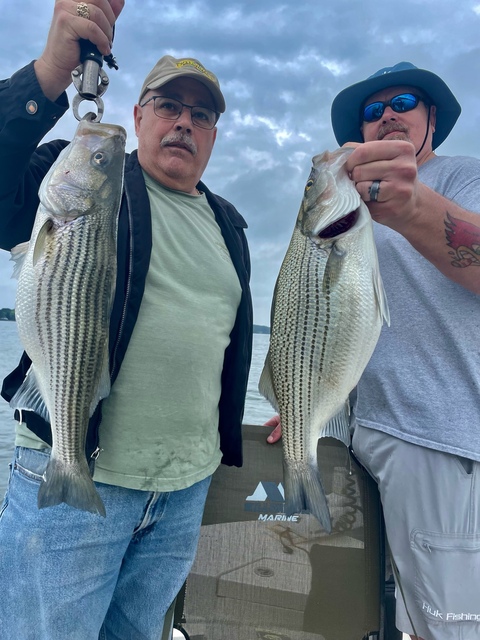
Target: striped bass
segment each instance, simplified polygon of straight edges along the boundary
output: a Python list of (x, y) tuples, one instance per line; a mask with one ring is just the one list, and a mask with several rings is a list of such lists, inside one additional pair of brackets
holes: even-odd
[(16, 321), (21, 342), (32, 363), (24, 382), (10, 402), (14, 409), (33, 411), (50, 423), (52, 431), (52, 452), (38, 494), (38, 507), (42, 508), (62, 503), (105, 516), (105, 508), (95, 488), (85, 454), (85, 445), (88, 422), (100, 399), (110, 393), (109, 362), (109, 324), (116, 278), (117, 219), (122, 195), (126, 134), (124, 129), (115, 125), (92, 123), (81, 120), (71, 143), (62, 151), (42, 182), (39, 191), (39, 204), (30, 241), (12, 249), (12, 258), (16, 263), (13, 274), (19, 278), (16, 301)]
[(375, 348), (384, 319), (389, 324), (389, 312), (380, 274), (371, 218), (367, 207), (360, 197), (344, 166), (352, 149), (345, 148), (315, 156), (292, 237), (277, 279), (272, 306), (270, 346), (259, 382), (259, 390), (279, 413), (283, 439), (285, 507), (287, 516), (307, 510), (316, 517), (327, 532), (331, 532), (331, 519), (317, 463), (317, 446), (319, 437), (334, 436), (349, 445), (349, 395), (356, 385)]

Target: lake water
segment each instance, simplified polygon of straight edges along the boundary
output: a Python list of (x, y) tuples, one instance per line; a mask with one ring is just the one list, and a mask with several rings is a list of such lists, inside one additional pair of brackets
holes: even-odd
[[(14, 444), (14, 437), (15, 423), (13, 419), (13, 413), (7, 402), (2, 398), (0, 398), (0, 505), (4, 493), (8, 477), (8, 464), (11, 460)], [(0, 380), (3, 381), (3, 379), (17, 364), (22, 352), (20, 341), (18, 336), (15, 322), (0, 321)]]
[[(274, 412), (270, 405), (259, 393), (257, 388), (269, 342), (269, 334), (254, 334), (254, 344), (252, 362), (249, 379), (244, 420), (245, 424), (262, 424), (272, 416)], [(7, 402), (0, 398), (0, 505), (4, 494), (8, 478), (8, 465), (11, 459), (14, 446), (14, 439), (15, 423), (13, 419), (13, 413)], [(0, 321), (0, 381), (18, 364), (22, 349), (18, 336), (15, 322)]]

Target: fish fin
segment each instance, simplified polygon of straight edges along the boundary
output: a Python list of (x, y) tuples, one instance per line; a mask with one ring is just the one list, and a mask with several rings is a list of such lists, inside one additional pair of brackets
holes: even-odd
[(259, 381), (258, 387), (260, 394), (264, 396), (271, 404), (275, 411), (279, 412), (279, 408), (274, 389), (273, 385), (272, 374), (271, 362), (270, 357), (270, 349), (267, 354), (262, 372)]
[(318, 466), (304, 462), (298, 462), (284, 461), (285, 505), (285, 511), (287, 516), (302, 512), (307, 511), (314, 515), (327, 533), (331, 533), (332, 527), (330, 513)]
[(68, 465), (57, 459), (52, 454), (39, 489), (37, 501), (39, 509), (64, 503), (74, 508), (94, 513), (106, 517), (105, 507), (96, 489), (88, 468), (86, 461), (82, 461)]
[(10, 406), (14, 409), (31, 411), (37, 414), (47, 422), (50, 422), (50, 415), (42, 395), (37, 381), (35, 369), (32, 364), (28, 371), (25, 379), (10, 401)]
[(10, 260), (14, 262), (12, 277), (18, 279), (25, 260), (26, 255), (29, 247), (29, 242), (25, 242), (17, 245), (11, 249), (11, 255)]
[(331, 437), (341, 441), (346, 447), (350, 446), (351, 439), (350, 428), (350, 405), (348, 399), (342, 408), (326, 425), (320, 437)]
[(33, 265), (35, 266), (40, 258), (44, 255), (46, 240), (48, 234), (52, 228), (52, 222), (50, 219), (46, 219), (39, 231), (36, 238), (34, 247), (33, 252)]
[(89, 410), (89, 418), (93, 415), (94, 411), (100, 400), (105, 398), (109, 395), (111, 388), (111, 384), (109, 368), (109, 358), (108, 349), (107, 346), (104, 350), (103, 363), (101, 371), (101, 375), (96, 393), (94, 394)]
[(373, 272), (373, 284), (377, 307), (379, 311), (381, 317), (384, 322), (390, 327), (390, 319), (389, 308), (387, 299), (379, 269), (378, 262), (377, 265)]
[(342, 272), (342, 268), (344, 264), (345, 252), (343, 251), (334, 242), (326, 263), (325, 266), (322, 284), (323, 292), (326, 296), (336, 287), (340, 279)]

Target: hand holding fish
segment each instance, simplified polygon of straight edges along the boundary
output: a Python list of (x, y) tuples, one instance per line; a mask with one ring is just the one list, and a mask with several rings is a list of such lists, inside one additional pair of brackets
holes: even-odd
[[(361, 143), (347, 143), (343, 146), (354, 148), (346, 163), (346, 168), (360, 195), (367, 205), (373, 220), (390, 228), (401, 234), (414, 248), (448, 278), (476, 294), (480, 295), (480, 280), (474, 269), (457, 268), (458, 262), (451, 257), (450, 246), (444, 240), (451, 237), (448, 219), (455, 219), (457, 229), (468, 230), (466, 245), (472, 253), (478, 242), (478, 214), (466, 210), (439, 194), (418, 179), (417, 168), (432, 156), (424, 156), (421, 162), (415, 154), (415, 147), (407, 140), (383, 139)], [(369, 190), (375, 181), (379, 182), (379, 187), (373, 202)]]
[[(402, 233), (402, 229), (410, 224), (411, 220), (417, 215), (417, 201), (418, 193), (422, 186), (418, 179), (414, 144), (403, 140), (381, 140), (362, 143), (347, 143), (343, 146), (356, 147), (347, 160), (346, 167), (360, 195), (367, 205), (371, 215), (374, 220)], [(379, 188), (376, 201), (372, 201), (370, 191), (373, 181), (379, 181)]]
[(282, 429), (280, 420), (280, 416), (277, 414), (264, 423), (264, 426), (274, 427), (273, 431), (270, 434), (267, 438), (267, 442), (270, 444), (273, 444), (280, 440), (282, 435)]
[(80, 56), (79, 39), (85, 39), (93, 43), (103, 55), (108, 55), (111, 51), (110, 46), (113, 35), (113, 26), (124, 5), (124, 0), (92, 0), (88, 3), (80, 3), (69, 0), (56, 0), (52, 20), (46, 45), (42, 55), (35, 61), (35, 71), (42, 90), (50, 100), (55, 101), (71, 83), (71, 73), (80, 63)]

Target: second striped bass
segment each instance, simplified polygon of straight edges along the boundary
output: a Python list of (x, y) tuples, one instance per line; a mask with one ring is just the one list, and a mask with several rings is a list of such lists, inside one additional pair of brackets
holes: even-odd
[(307, 510), (315, 515), (326, 531), (331, 532), (331, 519), (317, 463), (317, 444), (320, 437), (330, 435), (349, 444), (349, 395), (356, 385), (374, 350), (384, 321), (389, 322), (388, 308), (380, 274), (371, 218), (367, 207), (360, 197), (344, 166), (351, 149), (340, 149), (315, 156), (292, 237), (276, 283), (272, 308), (270, 345), (258, 388), (280, 415), (284, 455), (284, 485), (287, 516)]
[(39, 192), (40, 203), (30, 241), (14, 248), (11, 255), (16, 262), (15, 273), (19, 279), (16, 303), (16, 318), (20, 339), (32, 363), (24, 382), (10, 402), (13, 409), (34, 411), (51, 424), (52, 436), (51, 457), (38, 493), (39, 509), (64, 502), (73, 507), (105, 515), (105, 509), (93, 482), (85, 454), (85, 442), (89, 419), (100, 399), (110, 393), (109, 362), (109, 323), (116, 277), (117, 220), (122, 194), (126, 131), (117, 125), (93, 123), (81, 120), (71, 143), (62, 151), (43, 180)]

